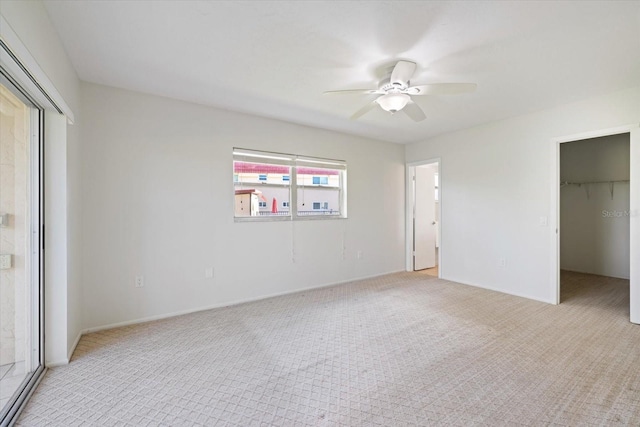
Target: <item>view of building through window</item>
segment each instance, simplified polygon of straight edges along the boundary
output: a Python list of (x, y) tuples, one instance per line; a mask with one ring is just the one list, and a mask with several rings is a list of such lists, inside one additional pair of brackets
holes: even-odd
[[(301, 160), (294, 156), (289, 158), (274, 154), (271, 159), (264, 155), (256, 155), (255, 161), (250, 155), (243, 151), (241, 155), (234, 152), (234, 162), (233, 166), (235, 198), (235, 217), (260, 217), (283, 216), (293, 217), (326, 215), (333, 216), (343, 216), (344, 175), (346, 171), (346, 165), (332, 160), (326, 162), (321, 159)], [(294, 194), (296, 210), (292, 212), (290, 207)], [(334, 165), (340, 168), (330, 167)], [(304, 166), (300, 165), (304, 161)]]

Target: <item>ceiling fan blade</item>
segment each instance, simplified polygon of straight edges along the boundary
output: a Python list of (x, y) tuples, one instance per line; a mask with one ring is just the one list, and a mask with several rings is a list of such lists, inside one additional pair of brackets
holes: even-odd
[(355, 120), (359, 118), (373, 109), (377, 106), (377, 104), (374, 100), (373, 102), (367, 104), (363, 107), (354, 113), (350, 118), (351, 120)]
[(409, 101), (405, 107), (400, 111), (402, 111), (413, 120), (417, 122), (424, 120), (426, 116), (422, 109), (413, 101)]
[(376, 89), (354, 89), (350, 90), (342, 90), (326, 91), (322, 93), (324, 94), (368, 94), (383, 93)]
[(409, 87), (406, 91), (407, 94), (412, 95), (443, 95), (467, 93), (475, 91), (478, 85), (474, 83), (438, 83), (436, 84), (432, 84), (420, 85)]
[(416, 68), (416, 64), (412, 62), (406, 61), (399, 61), (394, 68), (391, 74), (390, 83), (398, 83), (404, 86), (408, 85), (410, 80), (414, 73)]

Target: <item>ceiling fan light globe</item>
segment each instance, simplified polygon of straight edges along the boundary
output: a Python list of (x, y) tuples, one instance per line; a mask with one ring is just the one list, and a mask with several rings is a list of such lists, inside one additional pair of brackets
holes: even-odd
[(401, 110), (406, 106), (410, 99), (409, 95), (402, 93), (388, 93), (376, 99), (376, 103), (378, 103), (382, 109), (389, 112), (394, 113)]

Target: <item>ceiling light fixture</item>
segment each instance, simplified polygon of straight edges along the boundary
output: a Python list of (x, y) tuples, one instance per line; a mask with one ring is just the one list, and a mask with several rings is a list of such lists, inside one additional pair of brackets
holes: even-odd
[(394, 113), (401, 110), (406, 106), (410, 99), (409, 95), (402, 93), (388, 93), (384, 95), (377, 98), (375, 102), (379, 104), (382, 109), (389, 112)]
[(411, 79), (416, 69), (416, 63), (400, 60), (394, 67), (388, 81), (385, 79), (383, 84), (376, 89), (354, 89), (331, 91), (324, 92), (330, 94), (351, 94), (358, 93), (367, 95), (378, 94), (378, 98), (366, 104), (352, 115), (350, 119), (355, 120), (379, 106), (384, 110), (392, 114), (401, 111), (414, 121), (419, 122), (427, 118), (424, 112), (416, 103), (411, 100), (411, 96), (459, 94), (473, 92), (477, 85), (472, 83), (439, 83), (411, 86)]

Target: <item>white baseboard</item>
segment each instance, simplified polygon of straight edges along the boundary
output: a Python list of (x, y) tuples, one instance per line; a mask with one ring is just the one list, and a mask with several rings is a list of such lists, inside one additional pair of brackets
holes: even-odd
[(281, 296), (303, 292), (311, 290), (340, 285), (352, 282), (373, 278), (405, 271), (403, 269), (389, 272), (353, 278), (341, 281), (334, 282), (298, 289), (259, 296), (260, 297), (242, 299), (190, 309), (183, 310), (136, 319), (88, 328), (81, 331), (81, 335), (120, 327), (133, 325), (158, 320), (179, 316), (192, 313), (214, 309), (223, 307), (227, 307), (266, 299)]
[(75, 350), (80, 340), (82, 335), (82, 331), (80, 331), (77, 335), (77, 336), (73, 344), (69, 349), (67, 357), (67, 360), (70, 361)]
[(69, 364), (69, 358), (66, 359), (51, 361), (46, 362), (45, 365), (48, 368), (52, 368)]
[(51, 361), (47, 361), (44, 365), (48, 368), (51, 368), (59, 366), (67, 365), (70, 361), (73, 354), (84, 332), (80, 331), (77, 335), (71, 347), (68, 349), (67, 358), (65, 359)]

